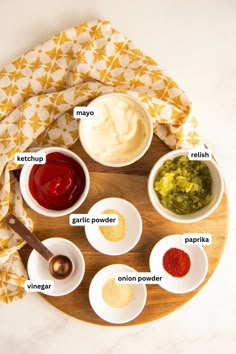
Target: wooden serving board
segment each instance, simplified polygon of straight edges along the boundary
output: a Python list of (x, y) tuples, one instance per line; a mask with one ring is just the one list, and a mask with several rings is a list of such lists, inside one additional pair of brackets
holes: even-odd
[[(52, 297), (44, 295), (45, 299), (53, 305), (67, 314), (84, 321), (101, 325), (111, 325), (98, 317), (91, 308), (88, 297), (88, 289), (93, 276), (102, 268), (110, 264), (121, 263), (132, 267), (138, 271), (149, 272), (149, 258), (151, 250), (160, 239), (170, 234), (194, 232), (201, 233), (212, 233), (212, 245), (204, 247), (208, 255), (209, 267), (207, 276), (203, 284), (196, 290), (186, 294), (173, 294), (156, 285), (147, 285), (147, 303), (141, 314), (135, 319), (126, 325), (140, 324), (161, 318), (182, 306), (194, 296), (204, 285), (212, 275), (221, 257), (226, 242), (228, 226), (228, 200), (226, 190), (218, 208), (211, 216), (204, 220), (193, 224), (178, 224), (167, 220), (158, 214), (150, 203), (147, 191), (147, 184), (149, 172), (156, 161), (170, 149), (154, 135), (151, 147), (142, 159), (132, 165), (121, 168), (112, 168), (103, 166), (93, 161), (84, 151), (79, 142), (74, 145), (72, 150), (84, 160), (90, 173), (91, 181), (90, 190), (85, 202), (79, 209), (79, 213), (87, 213), (92, 205), (103, 198), (112, 197), (121, 197), (133, 203), (140, 212), (143, 222), (143, 232), (141, 238), (136, 247), (126, 254), (119, 256), (107, 256), (96, 251), (88, 242), (83, 227), (73, 227), (69, 225), (69, 217), (51, 218), (39, 215), (28, 208), (27, 211), (35, 223), (34, 233), (42, 240), (52, 237), (60, 237), (67, 238), (78, 246), (84, 255), (86, 268), (83, 280), (79, 287), (70, 294), (60, 297)], [(20, 252), (26, 266), (31, 249), (26, 245)]]

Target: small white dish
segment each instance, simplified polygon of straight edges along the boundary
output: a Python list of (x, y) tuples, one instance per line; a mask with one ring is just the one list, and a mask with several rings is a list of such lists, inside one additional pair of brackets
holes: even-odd
[(78, 287), (82, 280), (84, 275), (85, 269), (85, 265), (84, 258), (81, 252), (77, 246), (73, 243), (63, 238), (50, 238), (41, 242), (55, 255), (59, 254), (68, 256), (72, 262), (73, 266), (72, 272), (66, 279), (60, 280), (54, 278), (50, 273), (48, 263), (37, 251), (33, 250), (30, 255), (28, 260), (27, 269), (29, 277), (32, 281), (43, 280), (54, 280), (54, 290), (50, 292), (44, 291), (44, 294), (51, 296), (62, 296), (70, 293)]
[(132, 302), (128, 306), (121, 308), (113, 308), (106, 304), (102, 296), (102, 291), (105, 284), (108, 280), (115, 277), (116, 273), (121, 272), (136, 272), (134, 269), (128, 266), (120, 264), (115, 264), (103, 268), (95, 275), (91, 282), (89, 290), (89, 300), (92, 307), (94, 311), (99, 317), (108, 322), (116, 324), (121, 324), (126, 323), (132, 320), (138, 316), (142, 311), (146, 303), (147, 293), (145, 284), (138, 284), (132, 285), (134, 288), (134, 294)]
[(126, 229), (124, 238), (120, 241), (114, 242), (107, 240), (100, 231), (98, 226), (95, 226), (88, 223), (85, 227), (85, 232), (88, 240), (91, 245), (98, 251), (104, 254), (111, 255), (120, 255), (125, 253), (131, 250), (138, 242), (141, 236), (142, 230), (142, 220), (140, 215), (137, 209), (129, 202), (123, 199), (119, 198), (107, 198), (100, 201), (93, 205), (88, 214), (99, 214), (103, 213), (106, 209), (113, 209), (117, 211), (123, 215), (126, 221)]
[[(202, 246), (198, 245), (184, 245), (182, 235), (178, 234), (167, 236), (160, 240), (154, 247), (151, 252), (149, 262), (151, 272), (156, 274), (162, 276), (162, 280), (158, 284), (164, 289), (168, 291), (173, 293), (180, 294), (190, 292), (194, 290), (201, 285), (205, 278), (207, 274), (208, 270), (208, 259), (205, 251)], [(172, 248), (177, 248), (182, 250), (188, 254), (190, 258), (191, 265), (188, 273), (184, 276), (179, 278), (171, 275), (164, 269), (163, 264), (163, 258), (166, 252)]]
[(54, 210), (48, 209), (40, 205), (37, 201), (32, 195), (29, 188), (29, 179), (31, 170), (34, 165), (29, 164), (25, 164), (21, 170), (20, 179), (20, 187), (22, 195), (25, 201), (33, 210), (42, 215), (50, 217), (58, 217), (70, 214), (78, 208), (84, 201), (88, 193), (90, 184), (90, 179), (88, 170), (85, 164), (81, 158), (73, 152), (67, 149), (59, 147), (50, 147), (39, 150), (39, 152), (45, 153), (46, 155), (51, 153), (58, 152), (67, 156), (74, 159), (82, 168), (84, 172), (86, 181), (84, 190), (77, 201), (70, 207), (66, 209), (62, 210)]
[[(120, 167), (129, 165), (137, 161), (143, 156), (150, 146), (153, 135), (153, 122), (148, 112), (142, 103), (136, 98), (127, 94), (114, 92), (99, 96), (93, 100), (88, 105), (88, 107), (94, 108), (97, 115), (99, 115), (88, 119), (81, 119), (79, 127), (80, 141), (87, 154), (95, 161), (105, 166)], [(89, 142), (97, 142), (96, 136), (90, 137), (90, 132), (94, 132), (94, 128), (100, 118), (104, 116), (103, 112), (99, 114), (102, 102), (109, 102), (109, 100), (118, 99), (120, 98), (132, 102), (138, 112), (142, 115), (144, 124), (146, 128), (146, 134), (145, 138), (139, 136), (136, 140), (140, 145), (140, 139), (145, 139), (144, 144), (140, 147), (136, 146), (136, 152), (128, 158), (126, 156), (130, 148), (126, 149), (121, 149), (119, 156), (120, 156), (119, 161), (114, 160), (114, 155), (106, 158), (99, 156), (95, 151), (97, 147)], [(109, 151), (109, 148), (116, 146), (117, 142), (106, 141), (100, 137), (100, 141), (104, 142), (100, 146), (98, 151), (106, 155), (105, 151)], [(111, 103), (115, 111), (118, 107), (118, 103)], [(116, 130), (115, 132), (109, 132), (110, 137), (118, 134)], [(119, 138), (122, 140), (127, 141), (127, 134)], [(128, 116), (128, 112), (126, 112), (126, 119)], [(132, 143), (134, 146), (134, 137)], [(121, 157), (125, 157), (122, 160)]]
[(213, 159), (202, 161), (208, 166), (212, 179), (212, 193), (214, 197), (212, 201), (209, 204), (197, 211), (189, 214), (179, 215), (164, 207), (160, 202), (157, 194), (154, 189), (154, 182), (159, 169), (164, 163), (166, 161), (182, 155), (187, 156), (188, 154), (188, 149), (179, 149), (170, 152), (161, 157), (154, 165), (150, 173), (148, 181), (148, 192), (150, 200), (153, 206), (157, 211), (161, 215), (167, 219), (174, 222), (179, 223), (190, 223), (197, 222), (207, 217), (214, 212), (214, 211), (218, 206), (222, 198), (224, 190), (224, 182), (222, 177), (218, 166)]

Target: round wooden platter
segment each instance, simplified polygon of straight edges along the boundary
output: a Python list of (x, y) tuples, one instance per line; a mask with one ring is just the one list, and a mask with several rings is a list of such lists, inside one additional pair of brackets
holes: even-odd
[[(151, 147), (142, 159), (132, 165), (121, 168), (112, 168), (103, 166), (93, 161), (84, 151), (78, 141), (72, 148), (85, 162), (90, 173), (91, 181), (90, 190), (86, 200), (77, 212), (86, 214), (92, 205), (103, 198), (112, 197), (124, 198), (134, 204), (140, 212), (143, 223), (143, 230), (141, 238), (136, 247), (126, 254), (119, 256), (107, 256), (96, 251), (88, 242), (83, 227), (73, 227), (69, 225), (69, 217), (50, 218), (39, 215), (27, 208), (27, 212), (32, 218), (35, 224), (34, 233), (42, 240), (53, 237), (61, 237), (66, 238), (75, 243), (81, 250), (85, 259), (86, 270), (83, 280), (79, 287), (70, 294), (60, 297), (43, 296), (47, 301), (67, 314), (86, 322), (101, 325), (111, 325), (98, 317), (89, 304), (88, 291), (91, 280), (100, 269), (108, 265), (119, 263), (129, 265), (138, 271), (149, 272), (149, 258), (151, 250), (160, 239), (171, 234), (194, 232), (199, 233), (212, 233), (212, 245), (204, 247), (208, 255), (209, 267), (207, 276), (203, 284), (196, 290), (186, 294), (173, 294), (156, 285), (147, 285), (147, 302), (141, 314), (135, 319), (125, 325), (135, 325), (158, 319), (176, 310), (192, 298), (204, 285), (212, 275), (221, 257), (226, 242), (228, 225), (228, 200), (226, 191), (218, 208), (211, 216), (204, 220), (193, 224), (178, 224), (167, 220), (158, 214), (152, 206), (147, 193), (147, 184), (149, 172), (154, 164), (161, 156), (170, 150), (167, 146), (154, 135)], [(20, 252), (26, 266), (31, 249), (26, 244)]]

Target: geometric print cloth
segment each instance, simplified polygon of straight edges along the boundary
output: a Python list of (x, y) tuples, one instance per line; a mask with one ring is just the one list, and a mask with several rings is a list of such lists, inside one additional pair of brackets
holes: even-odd
[(75, 105), (83, 105), (90, 100), (100, 95), (112, 92), (123, 92), (135, 97), (142, 102), (150, 114), (153, 121), (154, 133), (172, 149), (188, 147), (198, 147), (203, 145), (197, 130), (197, 120), (190, 115), (191, 103), (186, 95), (171, 78), (165, 75), (157, 63), (150, 57), (146, 55), (127, 38), (115, 29), (108, 21), (96, 20), (72, 28), (56, 35), (44, 43), (28, 51), (4, 67), (0, 72), (0, 301), (7, 303), (25, 296), (24, 285), (27, 275), (17, 251), (24, 245), (24, 241), (6, 226), (2, 220), (9, 211), (14, 213), (29, 229), (33, 230), (33, 223), (24, 210), (18, 183), (13, 171), (21, 167), (14, 163), (14, 154), (47, 146), (59, 146), (68, 148), (79, 139), (78, 128), (79, 120), (73, 118), (72, 110)]

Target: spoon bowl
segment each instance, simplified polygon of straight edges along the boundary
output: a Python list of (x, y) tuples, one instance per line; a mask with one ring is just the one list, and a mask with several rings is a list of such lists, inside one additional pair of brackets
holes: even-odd
[(64, 279), (70, 275), (73, 269), (73, 265), (71, 261), (67, 256), (63, 255), (54, 255), (49, 261), (49, 269), (51, 274), (57, 279)]

